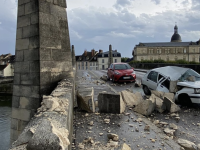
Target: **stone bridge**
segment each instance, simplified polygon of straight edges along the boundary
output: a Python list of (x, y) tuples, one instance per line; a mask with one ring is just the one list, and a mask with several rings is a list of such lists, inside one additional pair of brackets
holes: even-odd
[(46, 149), (50, 150), (63, 149), (71, 149), (70, 145), (72, 133), (73, 113), (73, 103), (75, 95), (74, 90), (74, 79), (75, 69), (72, 68), (75, 66), (75, 56), (74, 47), (71, 48), (70, 43), (69, 33), (66, 9), (67, 7), (66, 0), (18, 0), (18, 13), (17, 24), (16, 47), (15, 71), (13, 87), (12, 110), (11, 133), (11, 137), (12, 149), (16, 149), (20, 147), (27, 149), (41, 150)]

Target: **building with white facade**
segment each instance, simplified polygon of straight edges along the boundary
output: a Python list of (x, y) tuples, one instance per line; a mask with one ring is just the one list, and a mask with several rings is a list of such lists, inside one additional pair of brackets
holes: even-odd
[[(103, 51), (100, 52), (102, 53), (98, 53), (98, 66), (99, 70), (103, 70), (109, 68), (108, 64), (109, 66), (109, 51), (103, 53)], [(117, 52), (117, 50), (112, 50), (112, 54), (113, 58), (112, 57), (113, 61), (111, 62), (116, 63), (120, 63), (121, 61), (121, 53)]]

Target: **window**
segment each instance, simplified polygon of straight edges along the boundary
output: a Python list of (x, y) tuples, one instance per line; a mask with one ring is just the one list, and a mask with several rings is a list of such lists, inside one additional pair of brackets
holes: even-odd
[(104, 70), (104, 65), (102, 65), (102, 69)]
[(93, 66), (95, 66), (95, 62), (93, 62)]
[(87, 67), (87, 63), (86, 61), (86, 65)]
[(115, 63), (117, 63), (117, 59), (115, 59)]
[(104, 59), (102, 59), (102, 63), (104, 63)]
[(177, 61), (177, 56), (175, 56), (175, 61)]
[(148, 76), (147, 78), (152, 81), (157, 83), (157, 81), (158, 73), (154, 71), (151, 71)]
[(82, 62), (82, 66), (84, 66), (84, 62)]
[(92, 66), (92, 62), (90, 62), (90, 66)]
[(184, 48), (184, 53), (186, 53), (186, 48)]
[(169, 89), (170, 83), (170, 82), (167, 78), (161, 85), (165, 86), (168, 90)]
[(167, 56), (167, 61), (169, 61), (169, 56)]

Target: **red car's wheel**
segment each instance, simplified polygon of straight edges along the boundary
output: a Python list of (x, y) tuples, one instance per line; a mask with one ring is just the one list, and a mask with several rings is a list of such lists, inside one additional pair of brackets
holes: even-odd
[(114, 78), (114, 74), (112, 77), (112, 82), (115, 83)]

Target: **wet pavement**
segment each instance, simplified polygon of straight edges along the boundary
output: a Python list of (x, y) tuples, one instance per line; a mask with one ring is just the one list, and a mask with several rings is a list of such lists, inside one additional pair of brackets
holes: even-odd
[[(123, 143), (127, 144), (133, 149), (140, 150), (144, 149), (151, 150), (165, 150), (163, 149), (169, 150), (174, 149), (176, 150), (181, 148), (172, 140), (167, 138), (163, 131), (161, 130), (148, 120), (149, 118), (144, 117), (132, 111), (132, 108), (127, 107), (125, 113), (121, 114), (108, 114), (100, 113), (102, 114), (96, 113), (87, 113), (80, 110), (76, 108), (75, 110), (74, 129), (75, 138), (74, 143), (74, 149), (79, 149), (78, 146), (81, 143), (87, 138), (91, 137), (93, 140), (92, 144), (85, 144), (84, 149), (90, 149), (101, 150), (106, 149), (108, 150), (113, 149), (120, 150)], [(95, 100), (97, 100), (97, 96), (100, 91), (116, 92), (122, 89), (124, 90), (128, 87), (134, 89), (134, 84), (132, 83), (120, 86), (109, 86), (108, 84), (98, 83), (95, 82), (100, 79), (94, 72), (88, 71), (77, 71), (77, 75), (76, 82), (77, 88), (94, 87), (95, 95)], [(108, 147), (106, 146), (108, 141), (107, 134), (112, 133), (119, 135), (118, 147), (114, 148)], [(149, 125), (150, 129), (149, 131), (145, 131), (144, 129), (146, 125)], [(110, 123), (105, 123), (103, 119), (110, 119)], [(141, 92), (141, 88), (137, 88), (140, 90)]]

